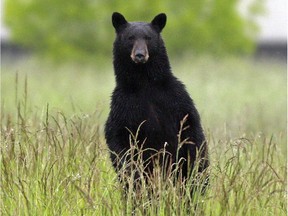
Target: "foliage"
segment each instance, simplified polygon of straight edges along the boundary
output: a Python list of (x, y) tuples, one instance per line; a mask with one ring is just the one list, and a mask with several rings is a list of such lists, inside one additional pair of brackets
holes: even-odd
[[(255, 31), (252, 19), (248, 20), (243, 18), (237, 9), (238, 4), (238, 0), (207, 0), (199, 1), (197, 0), (163, 1), (142, 0), (125, 2), (119, 1), (107, 1), (99, 0), (95, 1), (87, 0), (79, 1), (75, 0), (67, 1), (61, 1), (53, 0), (49, 1), (39, 0), (7, 0), (5, 3), (5, 20), (7, 25), (11, 31), (13, 41), (22, 45), (33, 49), (41, 53), (62, 61), (65, 59), (79, 60), (84, 59), (93, 59), (97, 56), (104, 56), (111, 55), (112, 44), (114, 35), (113, 29), (111, 23), (111, 15), (113, 11), (118, 11), (124, 14), (128, 21), (140, 20), (149, 22), (157, 14), (161, 12), (167, 13), (168, 17), (168, 23), (163, 33), (169, 52), (178, 55), (192, 50), (195, 54), (204, 53), (211, 53), (217, 55), (222, 55), (226, 53), (234, 53), (239, 54), (252, 52), (253, 48), (253, 36), (255, 36)], [(253, 0), (251, 5), (260, 5), (258, 0)], [(251, 10), (251, 15), (257, 15), (259, 10)]]

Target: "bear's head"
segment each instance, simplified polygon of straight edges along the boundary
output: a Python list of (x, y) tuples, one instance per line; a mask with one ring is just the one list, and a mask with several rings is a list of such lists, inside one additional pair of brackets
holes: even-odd
[(116, 39), (114, 43), (114, 52), (123, 57), (129, 56), (135, 64), (143, 64), (145, 63), (159, 52), (159, 47), (164, 46), (164, 43), (160, 35), (161, 31), (165, 26), (167, 20), (166, 15), (162, 13), (156, 16), (150, 23), (142, 22), (127, 22), (124, 16), (118, 12), (114, 12), (112, 16), (112, 23), (116, 31)]

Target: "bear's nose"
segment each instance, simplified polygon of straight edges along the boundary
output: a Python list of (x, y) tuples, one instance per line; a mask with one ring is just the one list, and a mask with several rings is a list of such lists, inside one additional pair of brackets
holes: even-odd
[(137, 53), (135, 56), (135, 61), (143, 63), (145, 62), (145, 58), (144, 54), (140, 53)]

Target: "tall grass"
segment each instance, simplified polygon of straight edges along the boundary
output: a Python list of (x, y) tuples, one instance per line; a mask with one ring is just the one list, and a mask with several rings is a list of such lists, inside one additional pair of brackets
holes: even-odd
[[(1, 201), (1, 215), (128, 215), (134, 210), (137, 215), (187, 215), (190, 211), (190, 215), (286, 215), (286, 184), (287, 178), (286, 151), (286, 82), (285, 67), (274, 63), (257, 63), (244, 60), (215, 61), (206, 58), (195, 61), (191, 64), (188, 59), (173, 64), (175, 73), (186, 85), (200, 112), (208, 141), (211, 163), (210, 170), (210, 184), (205, 195), (196, 194), (188, 200), (180, 193), (182, 185), (174, 185), (172, 180), (159, 181), (152, 197), (143, 190), (140, 197), (132, 189), (128, 194), (128, 198), (124, 200), (122, 185), (118, 182), (116, 173), (112, 167), (103, 135), (103, 125), (107, 114), (111, 92), (113, 87), (113, 73), (111, 69), (95, 70), (88, 67), (68, 66), (60, 69), (47, 66), (34, 61), (23, 64), (2, 67), (1, 136)], [(133, 209), (132, 202), (136, 197), (137, 208)]]

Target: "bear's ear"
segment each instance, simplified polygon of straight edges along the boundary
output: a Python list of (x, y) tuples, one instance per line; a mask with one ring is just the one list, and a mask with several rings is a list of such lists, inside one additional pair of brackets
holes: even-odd
[(114, 12), (112, 15), (112, 23), (117, 33), (118, 32), (119, 32), (122, 27), (126, 24), (127, 24), (127, 22), (124, 16), (121, 14), (117, 12)]
[(164, 27), (165, 27), (167, 18), (165, 13), (161, 13), (156, 16), (155, 17), (152, 21), (151, 23), (159, 32), (160, 33)]

